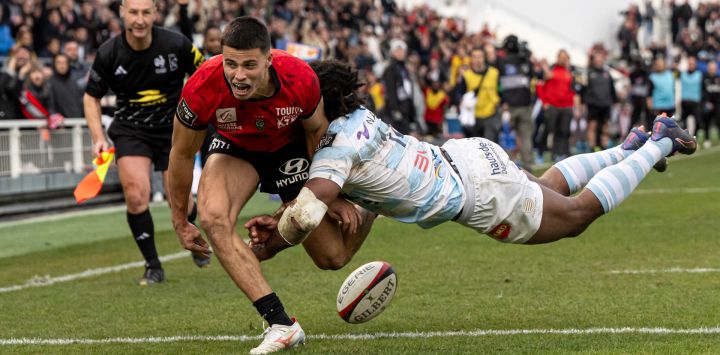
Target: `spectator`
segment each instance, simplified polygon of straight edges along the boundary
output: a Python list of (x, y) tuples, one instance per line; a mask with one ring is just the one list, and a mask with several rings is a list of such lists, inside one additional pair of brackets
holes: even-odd
[(38, 56), (42, 58), (53, 58), (55, 55), (60, 54), (61, 48), (61, 42), (59, 37), (53, 37), (48, 39), (45, 48), (39, 52)]
[(717, 62), (711, 61), (708, 65), (707, 72), (703, 78), (703, 106), (704, 110), (703, 119), (698, 121), (698, 130), (702, 129), (704, 131), (703, 142), (703, 147), (707, 149), (711, 147), (710, 132), (711, 123), (715, 122), (716, 127), (720, 127), (720, 76), (718, 76), (717, 66)]
[(90, 68), (89, 68), (88, 64), (82, 61), (79, 56), (78, 43), (72, 40), (64, 43), (62, 54), (66, 55), (70, 62), (70, 78), (77, 83), (79, 87), (84, 89), (86, 85), (87, 81), (87, 74)]
[(10, 14), (8, 13), (8, 9), (3, 2), (0, 6), (0, 56), (7, 56), (15, 43), (15, 41), (12, 36), (10, 21)]
[[(62, 21), (60, 10), (56, 8), (48, 10), (47, 16), (41, 28), (41, 39), (59, 38), (65, 34), (66, 28)], [(37, 52), (42, 52), (45, 48), (46, 44), (45, 42), (37, 43), (38, 47), (36, 49)]]
[(642, 60), (635, 59), (632, 70), (629, 76), (630, 84), (630, 100), (632, 107), (631, 121), (630, 126), (634, 127), (638, 125), (642, 125), (647, 126), (653, 118), (647, 106), (647, 99), (649, 91), (649, 74)]
[(0, 72), (0, 119), (18, 119), (23, 117), (20, 108), (18, 99), (24, 82), (29, 72), (32, 65), (30, 51), (22, 46), (10, 53), (5, 70)]
[(645, 0), (645, 12), (644, 16), (645, 30), (645, 45), (651, 42), (653, 37), (655, 16), (655, 10), (652, 3), (652, 0)]
[(443, 133), (443, 126), (444, 114), (450, 102), (448, 95), (441, 87), (441, 83), (438, 81), (431, 81), (430, 85), (431, 86), (425, 89), (425, 106), (426, 108), (424, 118), (428, 128), (428, 134), (437, 139), (441, 138)]
[(88, 46), (92, 48), (97, 48), (99, 32), (101, 25), (91, 1), (83, 1), (80, 6), (80, 14), (77, 19), (76, 23), (78, 28), (82, 28), (86, 29), (87, 33), (88, 41)]
[(376, 63), (375, 59), (372, 54), (367, 44), (364, 42), (360, 44), (360, 51), (355, 57), (355, 65), (358, 71), (371, 71)]
[(371, 103), (371, 107), (374, 107), (374, 112), (383, 112), (385, 105), (385, 91), (384, 87), (381, 82), (379, 82), (376, 76), (371, 70), (366, 73), (366, 79), (370, 101), (369, 104)]
[(18, 30), (16, 34), (16, 46), (19, 46), (27, 48), (32, 52), (35, 53), (35, 50), (33, 37), (31, 27), (23, 25)]
[(605, 66), (605, 55), (600, 52), (593, 52), (590, 56), (590, 61), (587, 74), (586, 85), (583, 89), (583, 102), (587, 105), (588, 119), (588, 141), (591, 149), (602, 150), (608, 147), (608, 124), (610, 117), (611, 106), (618, 101), (614, 86), (614, 81), (608, 70)]
[(574, 86), (574, 80), (570, 65), (570, 58), (566, 50), (559, 50), (556, 62), (552, 67), (548, 67), (545, 62), (543, 66), (544, 76), (543, 94), (544, 100), (544, 115), (546, 128), (546, 132), (553, 135), (552, 153), (554, 161), (558, 161), (569, 155), (569, 141), (571, 120), (573, 116), (573, 108), (576, 100)]
[(531, 53), (525, 50), (521, 50), (518, 38), (511, 34), (504, 40), (503, 49), (506, 55), (497, 63), (500, 71), (500, 84), (502, 88), (502, 101), (510, 116), (510, 126), (515, 130), (519, 144), (522, 167), (528, 171), (532, 172), (532, 166), (534, 162), (532, 138), (533, 130), (533, 123), (531, 115), (531, 106), (532, 102), (530, 86), (531, 80), (535, 75), (530, 58)]
[(49, 81), (52, 95), (54, 102), (61, 103), (57, 107), (57, 111), (65, 117), (72, 118), (83, 118), (83, 102), (82, 104), (83, 91), (70, 76), (70, 66), (68, 56), (61, 54), (57, 54), (53, 59), (53, 74)]
[(36, 59), (30, 49), (21, 46), (15, 48), (9, 55), (5, 72), (15, 81), (14, 85), (9, 82), (7, 88), (12, 88), (16, 93), (14, 101), (17, 101), (20, 91), (22, 88)]
[[(680, 120), (685, 127), (687, 127), (687, 118), (692, 115), (695, 121), (697, 126), (702, 119), (700, 102), (702, 98), (703, 75), (697, 68), (696, 57), (690, 55), (687, 59), (687, 71), (681, 71), (679, 76), (681, 88), (681, 115)], [(694, 136), (694, 129), (690, 133)]]
[(211, 25), (205, 29), (203, 38), (202, 51), (206, 59), (221, 53), (221, 31), (217, 26)]
[(413, 83), (405, 62), (407, 54), (407, 46), (404, 41), (395, 39), (391, 41), (390, 46), (391, 59), (382, 76), (382, 81), (385, 88), (386, 98), (385, 108), (386, 114), (383, 115), (390, 121), (389, 123), (402, 134), (408, 134), (417, 129), (414, 121), (416, 116), (414, 104), (413, 89)]
[(647, 101), (648, 108), (652, 110), (654, 117), (665, 112), (669, 118), (675, 114), (675, 78), (672, 71), (666, 69), (664, 58), (659, 57), (654, 60), (653, 71), (649, 77), (649, 92), (650, 94)]
[(672, 25), (671, 23), (672, 38), (673, 42), (676, 42), (680, 31), (687, 28), (693, 15), (693, 12), (688, 0), (685, 0), (683, 4), (679, 6), (675, 6), (674, 5), (674, 1), (671, 1), (671, 6), (674, 6), (672, 13)]
[(621, 49), (621, 59), (629, 62), (637, 53), (638, 49), (637, 36), (637, 31), (636, 24), (628, 16), (625, 20), (620, 30), (617, 35), (617, 39), (619, 40)]
[(20, 101), (22, 113), (25, 118), (34, 119), (49, 119), (51, 115), (57, 113), (57, 106), (51, 92), (50, 85), (46, 80), (41, 65), (33, 64), (30, 69), (28, 74), (28, 78), (24, 84), (23, 89), (20, 95)]
[(499, 136), (502, 125), (499, 109), (500, 104), (499, 89), (499, 71), (495, 68), (486, 65), (484, 51), (478, 47), (471, 50), (471, 64), (468, 70), (463, 71), (460, 81), (455, 90), (457, 96), (460, 94), (474, 93), (476, 100), (474, 112), (475, 122), (474, 126), (469, 130), (466, 129), (466, 136), (471, 137), (483, 137), (495, 142), (499, 142)]

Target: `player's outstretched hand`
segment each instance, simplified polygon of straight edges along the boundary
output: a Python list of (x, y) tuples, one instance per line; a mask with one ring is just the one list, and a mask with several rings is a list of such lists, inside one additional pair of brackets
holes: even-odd
[(356, 233), (358, 227), (361, 222), (362, 217), (355, 205), (342, 198), (336, 198), (328, 207), (328, 215), (342, 224), (343, 232), (352, 234)]
[(191, 251), (194, 255), (199, 257), (210, 258), (211, 252), (208, 244), (202, 237), (198, 228), (191, 223), (187, 222), (176, 229), (176, 233), (182, 246), (187, 250)]
[(269, 215), (260, 215), (252, 218), (243, 225), (248, 231), (248, 235), (250, 239), (251, 245), (265, 243), (273, 234), (276, 231), (278, 222), (275, 218)]

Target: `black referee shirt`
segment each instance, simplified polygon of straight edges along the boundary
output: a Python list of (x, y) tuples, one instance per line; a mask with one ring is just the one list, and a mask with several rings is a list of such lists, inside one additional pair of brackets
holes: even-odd
[(190, 76), (205, 58), (184, 35), (158, 27), (152, 27), (152, 42), (149, 48), (141, 51), (135, 51), (129, 45), (124, 33), (110, 39), (101, 45), (92, 67), (85, 92), (92, 97), (101, 98), (111, 89), (117, 96), (117, 105), (114, 116), (115, 120), (129, 127), (148, 128), (172, 127), (174, 115), (181, 93), (186, 73)]

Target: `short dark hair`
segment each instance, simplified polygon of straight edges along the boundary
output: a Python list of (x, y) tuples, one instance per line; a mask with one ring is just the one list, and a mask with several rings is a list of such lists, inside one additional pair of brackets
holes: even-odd
[(239, 50), (249, 50), (258, 48), (264, 53), (268, 52), (271, 46), (270, 36), (267, 28), (263, 22), (256, 18), (248, 16), (242, 16), (234, 19), (228, 24), (223, 32), (221, 39), (221, 45), (230, 47)]
[(317, 75), (319, 80), (321, 92), (324, 102), (324, 113), (328, 120), (332, 121), (337, 118), (351, 113), (364, 103), (364, 99), (359, 96), (357, 89), (365, 84), (358, 81), (358, 72), (352, 69), (348, 63), (335, 60), (326, 60), (311, 63), (310, 65)]

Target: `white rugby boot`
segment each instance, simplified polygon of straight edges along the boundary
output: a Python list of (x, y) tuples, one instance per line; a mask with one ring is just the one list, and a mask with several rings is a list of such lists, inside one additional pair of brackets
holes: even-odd
[(275, 324), (267, 328), (263, 334), (264, 338), (262, 342), (256, 347), (250, 350), (250, 354), (267, 354), (292, 348), (300, 344), (304, 344), (305, 338), (305, 333), (297, 321), (294, 317), (292, 318), (293, 324), (289, 326), (279, 324)]

